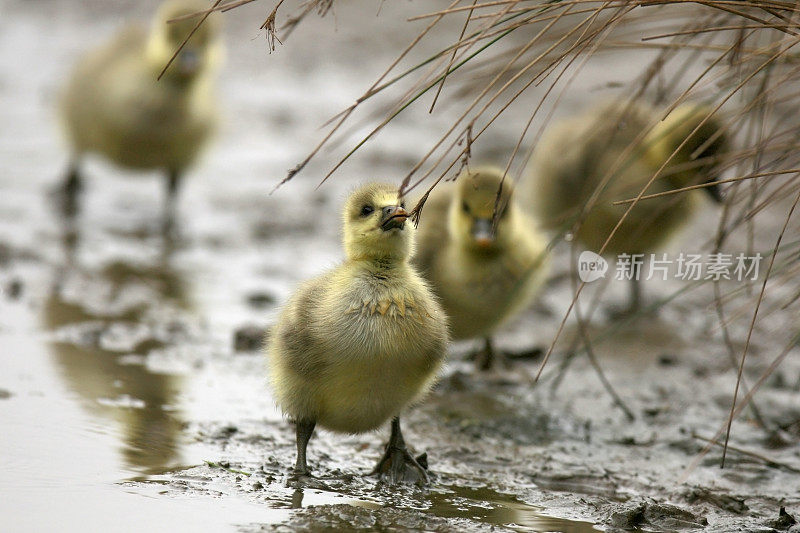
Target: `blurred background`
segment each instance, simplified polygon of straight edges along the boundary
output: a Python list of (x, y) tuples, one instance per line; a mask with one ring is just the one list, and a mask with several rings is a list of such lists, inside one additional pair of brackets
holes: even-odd
[[(597, 315), (589, 326), (598, 360), (636, 421), (627, 420), (585, 357), (576, 357), (568, 371), (563, 354), (577, 334), (572, 315), (538, 384), (531, 383), (575, 295), (569, 246), (553, 234), (554, 262), (550, 279), (537, 303), (502, 330), (497, 345), (524, 357), (509, 375), (483, 379), (464, 360), (473, 343), (455, 344), (447, 376), (430, 400), (412, 413), (407, 424), (416, 446), (426, 448), (439, 481), (428, 492), (390, 491), (361, 478), (336, 480), (320, 490), (293, 491), (282, 484), (293, 455), (292, 429), (272, 404), (259, 351), (262, 336), (297, 283), (341, 261), (339, 208), (350, 189), (367, 181), (401, 182), (495, 74), (498, 61), (509, 58), (554, 19), (524, 25), (446, 82), (431, 114), (431, 92), (400, 114), (319, 185), (332, 168), (409, 94), (428, 65), (363, 103), (325, 147), (289, 183), (276, 187), (325, 137), (328, 121), (363, 95), (431, 20), (409, 18), (448, 7), (448, 2), (349, 0), (309, 3), (285, 1), (277, 10), (277, 27), (308, 12), (272, 52), (263, 24), (276, 2), (259, 0), (224, 13), (225, 63), (219, 75), (221, 128), (202, 159), (188, 172), (177, 205), (178, 239), (162, 234), (158, 223), (164, 199), (161, 174), (123, 170), (99, 158), (87, 158), (80, 216), (68, 224), (51, 198), (70, 161), (58, 118), (59, 94), (78, 59), (133, 19), (147, 24), (159, 1), (4, 0), (0, 4), (0, 498), (0, 524), (9, 531), (74, 530), (176, 530), (367, 529), (587, 531), (597, 528), (645, 525), (669, 531), (673, 520), (723, 531), (735, 524), (768, 527), (782, 508), (800, 512), (795, 486), (800, 462), (800, 366), (796, 347), (796, 220), (788, 225), (776, 283), (765, 299), (766, 318), (749, 327), (761, 282), (723, 290), (730, 315), (721, 330), (712, 283), (690, 289), (680, 280), (646, 282), (660, 313), (620, 324)], [(471, 147), (471, 161), (508, 167), (517, 180), (541, 128), (605, 99), (636, 93), (664, 109), (720, 55), (713, 40), (662, 61), (663, 47), (642, 45), (642, 36), (673, 32), (686, 21), (719, 14), (667, 6), (635, 13), (609, 30), (608, 45), (579, 61), (552, 94), (548, 83), (530, 86)], [(782, 229), (797, 183), (784, 180), (749, 224), (732, 229), (722, 249), (769, 252)], [(335, 436), (322, 432), (311, 444), (323, 475), (366, 473), (386, 435)], [(727, 468), (719, 471), (720, 448), (698, 455), (726, 422), (738, 376), (729, 355), (750, 344), (743, 376), (750, 386), (768, 372), (757, 402), (761, 413), (746, 410), (733, 426)], [(402, 72), (456, 42), (466, 22), (463, 11), (443, 17), (393, 71)], [(707, 207), (664, 252), (711, 252), (723, 208)], [(748, 85), (722, 108), (736, 118), (730, 129), (743, 154), (750, 145), (741, 128), (754, 94)], [(691, 95), (695, 101), (718, 102), (733, 68)], [(545, 50), (576, 23), (558, 19), (536, 52)], [(602, 303), (623, 301), (628, 286), (613, 281), (602, 288)], [(431, 160), (427, 189), (454, 159)], [(770, 103), (773, 116), (781, 117), (795, 108), (789, 98)], [(659, 506), (645, 524), (632, 519), (643, 505)], [(489, 106), (488, 118), (507, 104), (501, 98)], [(589, 301), (601, 290), (589, 285), (582, 297)], [(753, 153), (739, 156), (736, 164), (752, 164)], [(729, 209), (747, 215), (745, 199)], [(550, 95), (531, 123), (531, 111)], [(732, 163), (725, 176), (742, 175)]]

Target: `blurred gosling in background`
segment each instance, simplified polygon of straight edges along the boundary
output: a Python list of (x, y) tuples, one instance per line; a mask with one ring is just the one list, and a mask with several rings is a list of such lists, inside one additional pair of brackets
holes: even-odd
[(538, 232), (534, 223), (516, 204), (510, 179), (503, 180), (503, 169), (489, 167), (479, 167), (462, 173), (455, 183), (443, 183), (435, 188), (422, 209), (419, 226), (419, 249), (414, 261), (439, 297), (449, 319), (452, 337), (456, 339), (485, 338), (485, 351), (478, 356), (477, 367), (486, 371), (492, 366), (494, 357), (491, 336), (504, 322), (529, 305), (542, 286), (549, 265), (546, 241)]
[(138, 170), (163, 169), (167, 176), (166, 224), (171, 225), (177, 192), (184, 172), (197, 158), (213, 133), (217, 122), (217, 102), (214, 91), (215, 79), (222, 53), (219, 16), (212, 13), (197, 30), (160, 80), (156, 78), (199, 20), (194, 18), (168, 24), (168, 20), (207, 9), (209, 4), (200, 0), (171, 0), (161, 5), (149, 29), (134, 25), (125, 28), (106, 45), (91, 52), (77, 65), (66, 88), (62, 102), (62, 116), (71, 151), (70, 165), (63, 186), (67, 214), (74, 214), (77, 206), (76, 196), (81, 188), (80, 162), (86, 153), (97, 153), (120, 166)]
[[(643, 104), (615, 103), (601, 105), (554, 125), (540, 141), (527, 168), (524, 186), (525, 201), (547, 229), (571, 232), (576, 220), (582, 220), (573, 235), (586, 249), (598, 252), (630, 204), (612, 205), (615, 201), (635, 198), (672, 153), (711, 111), (706, 107), (688, 104), (680, 106), (661, 122), (659, 112)], [(704, 203), (702, 197), (705, 193), (718, 202), (721, 198), (716, 186), (639, 201), (626, 218), (603, 253), (611, 256), (652, 252), (665, 243), (689, 220), (693, 212)], [(720, 133), (720, 124), (713, 116), (684, 145), (644, 194), (653, 194), (717, 180), (718, 157), (728, 149), (725, 136)], [(634, 278), (629, 306), (624, 313), (634, 313), (641, 308), (640, 287)], [(591, 209), (585, 213), (586, 203), (610, 175)]]
[(407, 451), (401, 431), (399, 415), (404, 408), (421, 399), (435, 381), (445, 358), (448, 335), (445, 315), (423, 279), (409, 264), (413, 243), (414, 226), (406, 223), (408, 215), (395, 187), (375, 184), (360, 188), (349, 197), (344, 210), (344, 242), (346, 261), (340, 266), (302, 285), (287, 303), (271, 333), (267, 349), (271, 380), (277, 404), (297, 425), (297, 460), (293, 477), (298, 480), (309, 475), (306, 459), (306, 448), (316, 424), (334, 431), (353, 434), (371, 431), (391, 419), (391, 440), (374, 472), (391, 483), (401, 482), (426, 483), (426, 469)]

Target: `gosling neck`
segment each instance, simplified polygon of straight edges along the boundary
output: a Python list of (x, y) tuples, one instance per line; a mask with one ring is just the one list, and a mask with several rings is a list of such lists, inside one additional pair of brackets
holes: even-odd
[(166, 44), (156, 36), (151, 36), (145, 48), (145, 60), (149, 71), (158, 84), (163, 87), (173, 89), (179, 92), (185, 93), (187, 89), (197, 85), (207, 76), (208, 65), (200, 65), (195, 71), (182, 73), (179, 67), (179, 57), (175, 57), (165, 72), (164, 68), (173, 56), (173, 47)]
[[(199, 71), (190, 75), (182, 75), (177, 72), (177, 68), (174, 64), (170, 66), (157, 83), (165, 87), (176, 91), (178, 96), (189, 95), (191, 92), (186, 90), (199, 85), (200, 81), (204, 76), (203, 72)], [(164, 67), (165, 63), (159, 63), (151, 61), (151, 69), (155, 80), (160, 75)]]
[(409, 268), (408, 258), (405, 256), (388, 255), (390, 256), (362, 256), (352, 257), (348, 259), (349, 263), (357, 267), (370, 274), (380, 277), (388, 273)]

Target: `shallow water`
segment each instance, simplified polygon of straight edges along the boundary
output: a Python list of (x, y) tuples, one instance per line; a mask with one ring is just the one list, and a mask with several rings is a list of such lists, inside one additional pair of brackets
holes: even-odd
[[(228, 15), (228, 62), (221, 81), (226, 123), (213, 149), (188, 179), (179, 202), (180, 236), (166, 239), (157, 229), (163, 198), (159, 175), (131, 175), (97, 160), (88, 161), (82, 213), (72, 226), (59, 217), (47, 192), (60, 179), (66, 159), (54, 117), (59, 84), (78, 54), (111, 33), (126, 18), (146, 17), (156, 2), (5, 1), (0, 7), (0, 102), (0, 141), (0, 495), (0, 527), (8, 531), (79, 530), (141, 531), (381, 528), (450, 531), (510, 530), (584, 532), (604, 524), (623, 502), (648, 498), (672, 502), (713, 519), (722, 530), (742, 517), (685, 495), (686, 485), (677, 481), (695, 448), (688, 431), (714, 433), (732, 381), (711, 337), (707, 311), (677, 309), (619, 333), (608, 334), (597, 350), (622, 395), (634, 404), (640, 418), (631, 424), (612, 405), (586, 361), (575, 364), (555, 396), (542, 387), (534, 390), (521, 376), (535, 372), (539, 361), (521, 362), (511, 374), (475, 378), (460, 358), (469, 346), (457, 346), (447, 377), (428, 402), (408, 415), (406, 435), (417, 450), (428, 450), (435, 478), (430, 490), (388, 489), (363, 476), (379, 454), (383, 433), (352, 437), (319, 432), (310, 446), (311, 463), (325, 488), (298, 492), (284, 485), (293, 454), (292, 430), (272, 405), (259, 353), (233, 350), (234, 333), (246, 325), (266, 327), (296, 283), (334, 264), (340, 257), (338, 208), (353, 184), (372, 179), (398, 180), (458, 110), (446, 108), (428, 120), (425, 109), (405, 116), (321, 189), (314, 188), (335, 157), (325, 154), (294, 181), (270, 196), (269, 191), (321, 136), (318, 127), (367, 88), (418, 26), (398, 24), (417, 3), (383, 3), (379, 18), (373, 2), (344, 3), (325, 19), (312, 18), (271, 56), (256, 29), (264, 13), (258, 2)], [(739, 469), (721, 477), (713, 464), (695, 474), (690, 485), (735, 498), (749, 498), (751, 524), (762, 524), (777, 511), (777, 502), (797, 507), (789, 473), (735, 456)], [(548, 344), (571, 295), (567, 282), (553, 283), (540, 305), (511, 325), (499, 344), (518, 350)], [(576, 95), (630, 73), (633, 63), (615, 70), (600, 63), (576, 82)], [(527, 116), (511, 113), (506, 133), (475, 149), (486, 157), (507, 151)], [(775, 387), (768, 398), (779, 418), (793, 415), (792, 390)], [(748, 421), (734, 426), (747, 446), (764, 446), (763, 439)], [(786, 462), (798, 461), (795, 447), (770, 452)], [(703, 373), (707, 395), (697, 395), (694, 382)], [(582, 97), (572, 95), (563, 102), (568, 110)], [(375, 40), (358, 29), (367, 27), (383, 38)], [(441, 30), (461, 31), (455, 22)], [(662, 366), (665, 354), (676, 362)]]

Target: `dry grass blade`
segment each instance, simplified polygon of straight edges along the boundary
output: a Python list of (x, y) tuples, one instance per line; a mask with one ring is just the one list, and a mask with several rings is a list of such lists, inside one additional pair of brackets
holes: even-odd
[[(786, 463), (774, 460), (761, 454), (728, 444), (727, 449), (731, 450), (743, 455), (754, 458), (765, 463), (766, 465), (774, 468), (778, 468), (786, 470), (790, 472), (800, 473), (800, 469)], [(724, 445), (716, 440), (707, 438), (693, 433), (693, 438), (703, 441), (716, 446), (723, 447)]]
[[(470, 10), (466, 19), (463, 27), (459, 36), (459, 41), (463, 40), (466, 30), (469, 25), (477, 0), (473, 0), (473, 9)], [(446, 80), (446, 74), (439, 85), (428, 113), (432, 113)], [(454, 49), (449, 63), (446, 72), (449, 72), (456, 58), (457, 53), (457, 49)]]
[[(743, 397), (736, 407), (733, 413), (735, 419), (748, 404), (764, 383), (775, 371), (800, 341), (800, 334), (795, 334), (789, 341), (784, 348), (773, 360), (768, 367), (762, 373), (754, 384), (750, 392)], [(713, 446), (710, 441), (695, 457), (679, 480), (679, 483), (684, 483), (706, 455), (707, 455)], [(710, 440), (715, 442), (725, 433), (727, 425), (727, 420)]]
[[(334, 135), (355, 110), (358, 105), (364, 100), (369, 97), (385, 78), (436, 24), (441, 19), (436, 19), (425, 28), (406, 48), (384, 72), (378, 79), (355, 104), (346, 110), (341, 117), (320, 142), (309, 154), (305, 159), (296, 166), (273, 188), (273, 192), (281, 186), (289, 181), (307, 165)], [(451, 6), (456, 5), (460, 0), (453, 0)]]
[(168, 23), (172, 23), (193, 18), (207, 15), (216, 11), (224, 12), (253, 2), (258, 0), (234, 0), (223, 3), (219, 3), (206, 10), (201, 11), (180, 16), (169, 20)]
[[(657, 193), (641, 196), (639, 200), (645, 200), (667, 196), (700, 189), (711, 187), (722, 184), (734, 183), (764, 177), (770, 177), (796, 173), (800, 173), (800, 168), (789, 169), (765, 172), (732, 178), (728, 178), (679, 188)], [(623, 205), (633, 203), (637, 198), (631, 198), (612, 202), (612, 205)]]
[[(739, 366), (736, 385), (734, 391), (730, 414), (728, 419), (723, 450), (720, 467), (724, 468), (725, 461), (728, 443), (740, 386), (743, 374), (745, 361), (750, 345), (755, 324), (758, 314), (774, 264), (776, 255), (775, 253), (771, 258), (767, 269), (753, 314)], [(787, 229), (793, 213), (800, 199), (800, 193), (798, 193), (787, 215), (782, 229), (778, 236), (775, 249), (779, 249), (782, 240)]]

